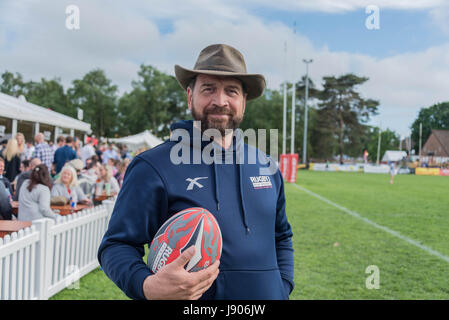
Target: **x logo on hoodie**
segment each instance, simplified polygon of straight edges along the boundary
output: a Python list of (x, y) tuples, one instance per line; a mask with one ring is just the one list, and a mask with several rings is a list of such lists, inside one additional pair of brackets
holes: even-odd
[(186, 181), (190, 182), (186, 190), (192, 190), (194, 186), (201, 188), (204, 186), (197, 182), (197, 180), (202, 179), (206, 179), (209, 177), (197, 177), (193, 179), (191, 178), (187, 178)]

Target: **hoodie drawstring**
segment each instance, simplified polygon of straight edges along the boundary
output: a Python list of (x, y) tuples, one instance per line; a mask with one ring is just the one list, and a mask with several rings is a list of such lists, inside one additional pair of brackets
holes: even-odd
[(239, 168), (239, 175), (240, 193), (241, 201), (242, 205), (243, 215), (243, 220), (244, 226), (246, 229), (247, 234), (251, 233), (248, 225), (246, 214), (246, 211), (244, 199), (243, 194), (243, 190), (242, 175), (243, 177), (242, 170), (242, 166), (241, 164), (237, 164)]
[[(239, 183), (240, 197), (242, 206), (243, 214), (243, 223), (247, 234), (250, 234), (250, 229), (247, 221), (245, 204), (243, 194), (243, 190), (242, 175), (243, 177), (242, 169), (242, 165), (240, 164), (235, 164), (238, 166), (239, 170)], [(217, 160), (215, 150), (213, 150), (213, 166), (215, 181), (215, 197), (217, 205), (217, 211), (221, 210), (220, 209), (219, 189), (219, 185), (216, 161)], [(235, 162), (238, 159), (234, 159)]]

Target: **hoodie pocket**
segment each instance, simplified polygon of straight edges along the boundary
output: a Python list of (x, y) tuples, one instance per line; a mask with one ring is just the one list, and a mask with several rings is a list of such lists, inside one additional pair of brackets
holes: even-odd
[(274, 270), (252, 271), (254, 270), (222, 271), (221, 270), (216, 282), (216, 299), (235, 300), (284, 300), (288, 299), (279, 270), (280, 269), (272, 269)]

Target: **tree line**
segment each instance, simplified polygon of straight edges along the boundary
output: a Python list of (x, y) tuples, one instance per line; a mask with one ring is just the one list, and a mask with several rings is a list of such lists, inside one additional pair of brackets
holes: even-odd
[[(90, 123), (93, 133), (98, 136), (109, 137), (118, 137), (138, 133), (148, 129), (159, 138), (168, 137), (171, 122), (183, 119), (192, 119), (187, 107), (185, 91), (179, 86), (175, 77), (167, 74), (150, 65), (142, 64), (137, 74), (137, 78), (131, 82), (131, 91), (119, 95), (117, 86), (108, 78), (103, 70), (97, 69), (88, 72), (80, 79), (73, 80), (68, 88), (64, 89), (60, 78), (48, 79), (43, 78), (39, 81), (25, 81), (20, 73), (4, 72), (1, 76), (0, 91), (16, 97), (23, 95), (30, 102), (76, 118), (78, 107), (84, 111), (84, 121)], [(376, 161), (379, 129), (367, 124), (371, 117), (378, 114), (379, 101), (362, 97), (357, 89), (370, 79), (349, 73), (339, 76), (327, 76), (322, 79), (322, 89), (317, 89), (316, 85), (309, 78), (308, 123), (308, 160), (342, 160), (346, 157), (360, 158), (366, 148), (369, 153), (369, 159)], [(241, 125), (242, 130), (251, 129), (278, 129), (279, 139), (278, 151), (282, 151), (283, 95), (283, 87), (278, 90), (268, 88), (262, 97), (247, 102), (244, 119)], [(302, 156), (304, 115), (305, 75), (295, 85), (296, 95), (295, 152)], [(399, 146), (399, 135), (390, 130), (383, 130), (381, 134), (381, 156), (387, 150), (397, 150)], [(291, 106), (290, 95), (288, 99), (287, 144), (287, 153), (291, 153), (290, 146)], [(286, 83), (287, 89), (291, 91), (293, 83)]]

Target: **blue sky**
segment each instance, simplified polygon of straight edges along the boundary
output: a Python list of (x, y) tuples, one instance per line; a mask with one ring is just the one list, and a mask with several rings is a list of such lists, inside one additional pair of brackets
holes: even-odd
[(279, 21), (293, 28), (293, 22), (296, 22), (297, 31), (307, 37), (318, 47), (327, 46), (332, 51), (341, 51), (366, 54), (379, 58), (383, 58), (400, 53), (420, 51), (432, 46), (438, 45), (448, 41), (449, 37), (432, 23), (429, 17), (429, 10), (408, 10), (380, 9), (380, 30), (368, 30), (365, 26), (365, 21), (369, 15), (362, 8), (354, 11), (339, 13), (313, 12), (291, 12), (268, 8), (254, 8), (250, 12), (267, 21)]
[[(265, 74), (269, 88), (277, 90), (285, 79), (300, 78), (306, 71), (302, 58), (311, 58), (315, 61), (310, 65), (310, 76), (318, 86), (323, 76), (352, 73), (371, 79), (359, 88), (363, 96), (380, 101), (380, 115), (372, 118), (371, 124), (391, 129), (403, 136), (410, 135), (410, 126), (420, 109), (449, 99), (449, 0), (277, 0), (230, 0), (226, 1), (214, 0), (151, 0), (143, 1), (135, 0), (111, 2), (88, 0), (21, 0), (0, 0), (0, 73), (6, 70), (21, 73), (26, 80), (59, 77), (66, 87), (94, 68), (102, 68), (122, 93), (130, 90), (132, 80), (136, 79), (140, 63), (150, 64), (167, 73), (174, 74), (174, 64), (192, 68), (200, 50), (211, 43), (227, 43), (237, 48), (244, 54), (249, 72)], [(80, 30), (68, 30), (65, 25), (66, 16), (65, 9), (72, 3), (80, 8)], [(365, 7), (373, 4), (379, 6), (380, 30), (367, 30)], [(289, 51), (286, 58), (283, 48), (287, 40)], [(293, 68), (293, 45), (296, 52), (296, 64)], [(295, 20), (297, 33), (294, 39), (292, 29)]]

